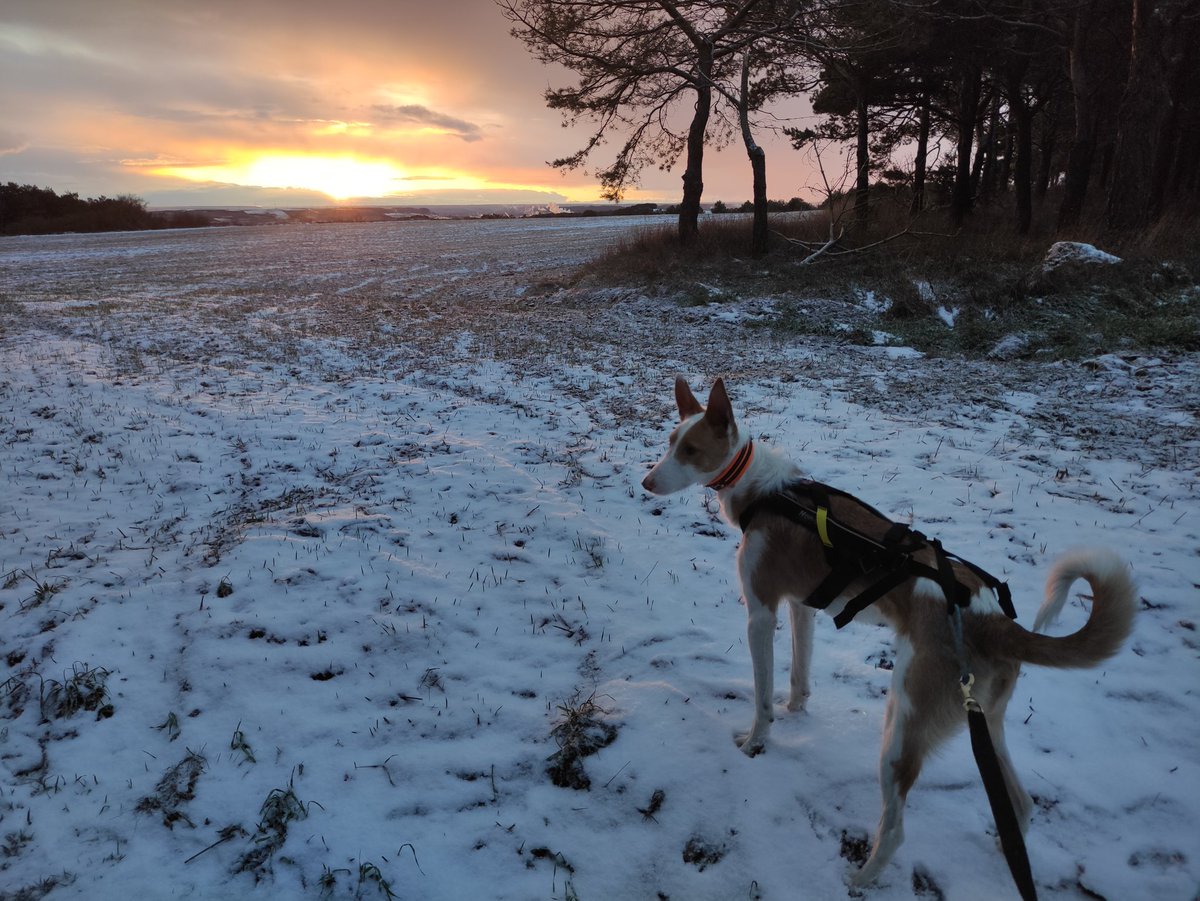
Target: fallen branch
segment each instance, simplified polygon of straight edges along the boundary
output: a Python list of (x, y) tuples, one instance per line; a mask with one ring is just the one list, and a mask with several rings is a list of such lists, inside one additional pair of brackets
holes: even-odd
[(824, 255), (835, 257), (852, 254), (862, 253), (907, 235), (918, 237), (939, 237), (954, 238), (955, 234), (915, 232), (908, 228), (900, 231), (871, 243), (856, 247), (841, 249), (833, 249), (840, 241), (844, 235), (844, 229), (837, 235), (832, 237), (817, 249), (813, 250), (814, 244), (790, 237), (777, 231), (775, 233), (789, 243), (800, 247), (809, 252), (807, 257), (800, 261), (799, 266), (807, 265)]
[(908, 228), (874, 242), (858, 247), (833, 252), (833, 255), (839, 256), (847, 254), (863, 252), (887, 243), (909, 233), (909, 229)]
[(832, 249), (841, 239), (844, 235), (845, 230), (843, 230), (836, 235), (831, 235), (828, 241), (818, 249), (810, 253), (799, 265), (803, 266), (811, 263)]

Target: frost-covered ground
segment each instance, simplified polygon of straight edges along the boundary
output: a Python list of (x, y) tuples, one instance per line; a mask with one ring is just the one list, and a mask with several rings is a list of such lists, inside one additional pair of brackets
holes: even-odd
[[(3, 239), (0, 265), (0, 898), (110, 898), (701, 899), (835, 899), (849, 896), (841, 878), (878, 816), (876, 758), (893, 646), (884, 630), (819, 622), (810, 713), (779, 716), (766, 754), (747, 760), (731, 740), (750, 720), (750, 669), (732, 564), (737, 538), (704, 490), (651, 499), (638, 486), (672, 423), (671, 379), (683, 372), (699, 390), (721, 373), (756, 437), (790, 448), (814, 476), (853, 491), (1010, 581), (1023, 623), (1031, 621), (1051, 559), (1070, 546), (1097, 542), (1122, 551), (1140, 583), (1141, 609), (1130, 646), (1098, 671), (1025, 671), (1009, 713), (1009, 747), (1037, 803), (1028, 846), (1042, 898), (1195, 899), (1200, 885), (1200, 444), (1198, 359), (1111, 357), (1069, 364), (936, 361), (909, 352), (779, 340), (766, 328), (772, 297), (688, 309), (635, 292), (572, 288), (568, 270), (635, 222), (598, 220), (374, 225)], [(1015, 898), (965, 736), (929, 765), (910, 800), (906, 842), (869, 898)], [(607, 745), (549, 777), (550, 757), (575, 739), (569, 725)], [(1061, 629), (1077, 628), (1086, 610), (1076, 601)]]

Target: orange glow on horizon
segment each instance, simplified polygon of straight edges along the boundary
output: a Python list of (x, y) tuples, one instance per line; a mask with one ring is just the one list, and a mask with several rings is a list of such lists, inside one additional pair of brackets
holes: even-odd
[(302, 189), (320, 192), (336, 200), (363, 197), (387, 196), (398, 192), (407, 174), (389, 161), (363, 159), (352, 156), (311, 155), (283, 152), (266, 152), (248, 156), (244, 159), (219, 165), (160, 167), (153, 174), (198, 182), (208, 182), (283, 189)]
[(411, 194), (446, 192), (539, 192), (568, 196), (567, 202), (593, 202), (595, 187), (497, 182), (465, 172), (442, 169), (413, 170), (386, 159), (364, 157), (351, 154), (334, 155), (273, 150), (232, 153), (227, 162), (208, 165), (161, 165), (148, 170), (151, 175), (191, 182), (278, 189), (305, 190), (323, 194), (336, 202), (360, 198), (399, 198)]

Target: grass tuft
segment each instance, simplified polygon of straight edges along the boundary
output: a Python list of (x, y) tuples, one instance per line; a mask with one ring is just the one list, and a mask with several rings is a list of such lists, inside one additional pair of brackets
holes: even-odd
[(686, 843), (682, 852), (682, 858), (684, 862), (696, 867), (700, 872), (720, 862), (728, 852), (728, 848), (722, 843), (714, 842), (699, 835), (693, 835)]
[(240, 751), (244, 757), (238, 763), (248, 762), (252, 764), (257, 762), (250, 745), (246, 739), (244, 733), (241, 729), (241, 723), (239, 722), (233, 733), (230, 744), (230, 749), (236, 751)]
[(194, 824), (182, 809), (184, 804), (194, 799), (196, 786), (207, 765), (207, 760), (203, 755), (188, 749), (184, 757), (176, 764), (168, 769), (155, 787), (155, 793), (145, 798), (137, 805), (136, 810), (142, 813), (161, 812), (163, 824), (171, 830), (178, 821), (194, 828)]
[[(22, 575), (34, 584), (34, 593), (18, 603), (22, 610), (28, 610), (41, 605), (45, 603), (66, 587), (66, 582), (52, 582), (48, 580), (40, 580), (32, 572), (20, 572), (18, 575)], [(11, 575), (6, 581), (6, 586), (15, 585), (15, 575)]]
[(41, 709), (43, 721), (47, 721), (69, 717), (82, 710), (96, 711), (97, 719), (112, 717), (114, 711), (106, 686), (110, 671), (102, 667), (92, 668), (87, 664), (75, 664), (72, 668), (72, 673), (61, 681), (51, 679), (42, 682)]
[(269, 793), (260, 808), (259, 822), (252, 838), (253, 847), (239, 858), (232, 869), (234, 873), (248, 872), (253, 873), (257, 881), (270, 871), (271, 860), (286, 842), (289, 826), (293, 822), (307, 819), (312, 801), (308, 804), (301, 801), (294, 791), (293, 783), (291, 779), (285, 789), (276, 788)]
[(362, 898), (364, 890), (369, 886), (373, 886), (378, 893), (389, 900), (400, 897), (393, 890), (389, 881), (385, 878), (377, 865), (371, 862), (360, 862), (358, 884), (355, 894), (356, 899)]
[(154, 727), (158, 731), (162, 731), (167, 734), (169, 741), (175, 741), (181, 736), (181, 729), (177, 715), (173, 712), (169, 712), (164, 722)]
[(576, 790), (590, 790), (591, 781), (584, 769), (582, 760), (611, 744), (617, 737), (617, 728), (605, 720), (609, 713), (598, 704), (593, 695), (581, 701), (578, 696), (558, 706), (560, 718), (551, 730), (551, 735), (560, 749), (548, 758), (547, 773), (555, 785)]

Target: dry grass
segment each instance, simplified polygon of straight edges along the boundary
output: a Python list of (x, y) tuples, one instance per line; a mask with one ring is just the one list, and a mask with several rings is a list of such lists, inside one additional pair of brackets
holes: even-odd
[(559, 706), (560, 719), (550, 732), (560, 749), (548, 758), (547, 772), (554, 784), (561, 787), (587, 791), (592, 783), (584, 769), (582, 762), (583, 758), (590, 756), (612, 743), (617, 738), (617, 728), (606, 720), (608, 712), (597, 703), (594, 695), (582, 700), (577, 696)]
[(111, 673), (103, 667), (92, 668), (85, 664), (74, 664), (71, 673), (60, 680), (46, 679), (42, 684), (41, 707), (43, 720), (47, 721), (69, 717), (82, 710), (95, 711), (98, 719), (109, 718), (113, 713), (113, 706), (110, 702), (106, 682)]
[[(1018, 354), (1030, 356), (1050, 351), (1069, 356), (1130, 348), (1200, 350), (1200, 320), (1195, 303), (1200, 265), (1200, 224), (1183, 216), (1167, 217), (1150, 231), (1125, 235), (1107, 234), (1096, 212), (1068, 234), (1055, 233), (1056, 198), (1050, 197), (1037, 209), (1029, 234), (1017, 235), (1012, 197), (1003, 197), (956, 229), (943, 208), (911, 217), (904, 198), (886, 195), (874, 201), (870, 222), (854, 225), (847, 203), (836, 204), (832, 211), (772, 215), (771, 252), (756, 260), (749, 255), (751, 219), (743, 214), (705, 217), (696, 245), (680, 248), (672, 226), (639, 232), (584, 269), (584, 279), (597, 283), (635, 285), (689, 306), (764, 296), (776, 298), (782, 312), (774, 324), (784, 331), (831, 336), (830, 323), (812, 313), (810, 301), (825, 299), (851, 303), (869, 293), (889, 308), (883, 318), (835, 333), (842, 340), (871, 344), (880, 329), (927, 352), (981, 354), (1014, 333), (1027, 336)], [(1059, 240), (1085, 241), (1124, 257), (1122, 266), (1094, 267), (1048, 281), (1039, 271), (1048, 246)], [(937, 314), (939, 306), (960, 311), (959, 326), (949, 331)], [(841, 239), (826, 253), (804, 265), (803, 261), (830, 239), (830, 221)]]
[[(1104, 228), (1100, 210), (1091, 210), (1078, 225), (1063, 233), (1055, 231), (1059, 198), (1052, 193), (1036, 207), (1030, 231), (1025, 236), (1016, 232), (1014, 199), (1009, 195), (976, 210), (960, 228), (952, 224), (947, 209), (933, 209), (912, 217), (905, 197), (886, 193), (873, 199), (869, 222), (855, 225), (848, 198), (837, 199), (832, 208), (803, 213), (771, 214), (772, 250), (759, 266), (788, 266), (807, 254), (790, 241), (816, 246), (829, 239), (831, 218), (836, 232), (845, 234), (837, 249), (852, 251), (886, 240), (871, 254), (910, 263), (955, 268), (964, 259), (974, 263), (1037, 262), (1055, 240), (1090, 242), (1135, 261), (1175, 261), (1195, 270), (1200, 268), (1200, 220), (1180, 213), (1167, 216), (1150, 229), (1141, 232), (1111, 233)], [(739, 213), (704, 217), (696, 244), (679, 248), (673, 219), (656, 228), (638, 231), (586, 268), (590, 273), (611, 275), (622, 271), (632, 277), (653, 278), (690, 270), (697, 264), (744, 260), (749, 257), (751, 217)], [(827, 256), (821, 265), (848, 260), (855, 269), (863, 264), (864, 255)]]

